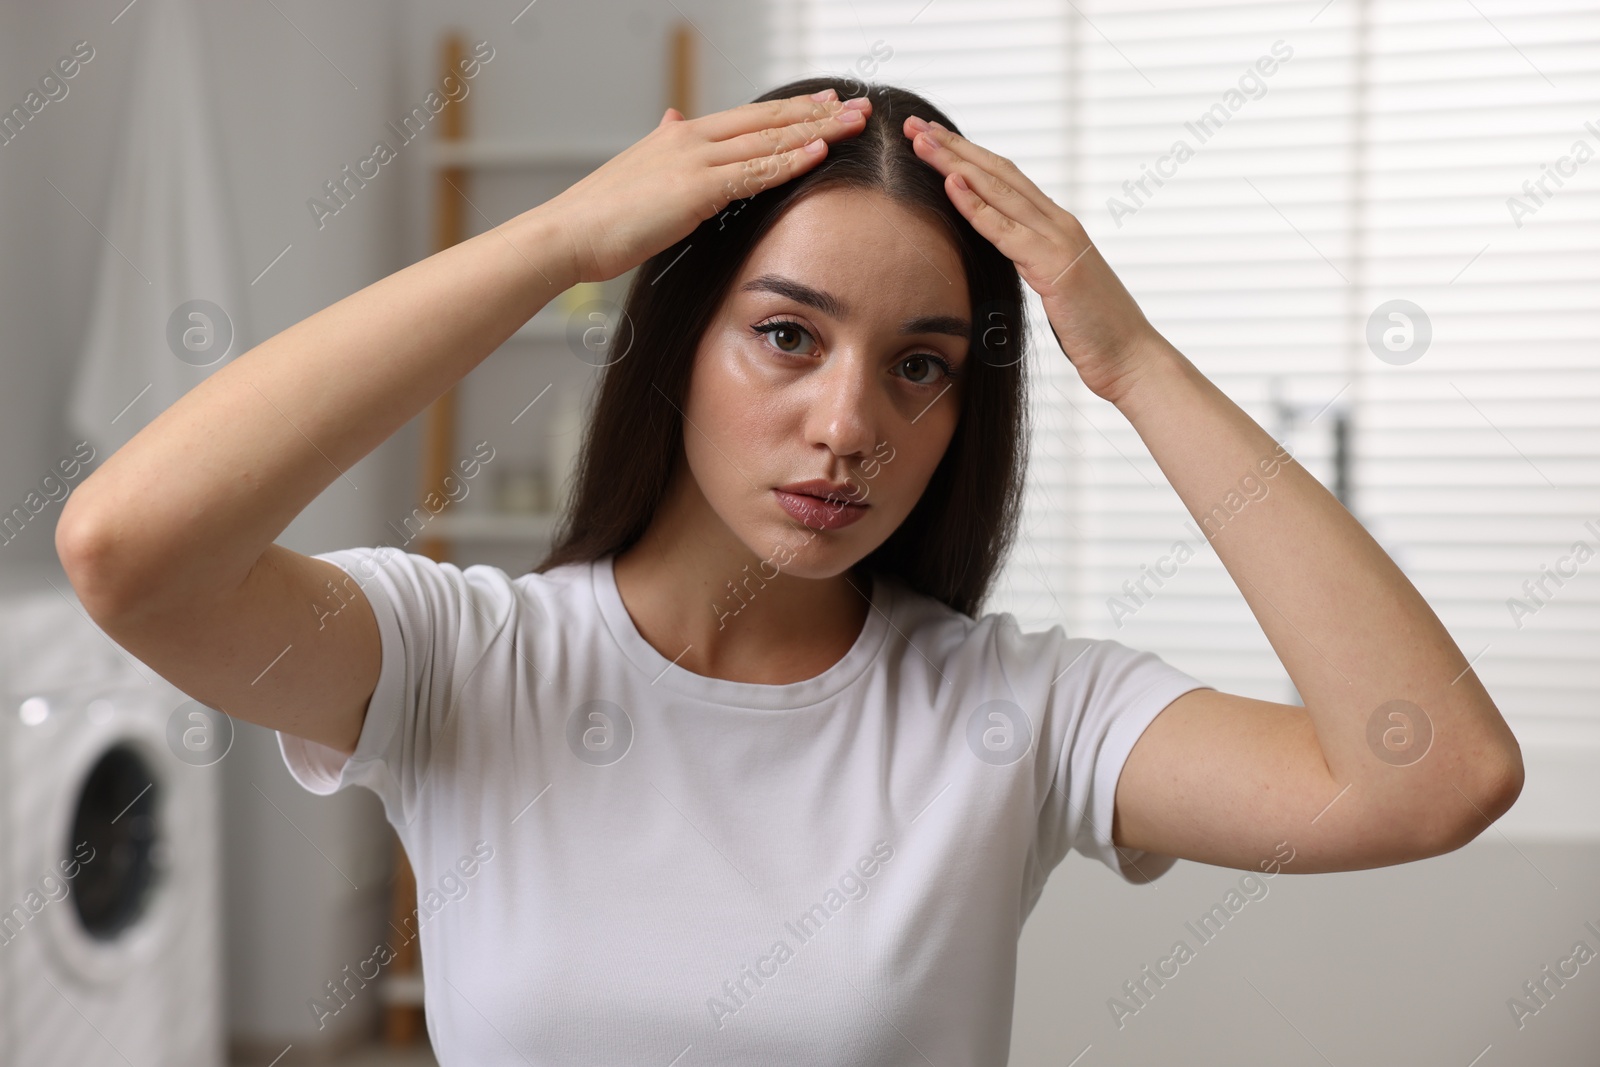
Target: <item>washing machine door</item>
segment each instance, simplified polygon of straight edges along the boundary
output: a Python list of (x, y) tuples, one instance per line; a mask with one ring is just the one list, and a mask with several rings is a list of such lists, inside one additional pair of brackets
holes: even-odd
[(155, 771), (138, 746), (120, 739), (101, 751), (78, 786), (69, 834), (62, 842), (62, 862), (78, 868), (70, 899), (85, 934), (99, 942), (114, 942), (149, 913), (163, 875), (166, 842), (162, 839), (157, 814), (164, 799)]
[(184, 810), (182, 773), (190, 769), (167, 751), (159, 709), (141, 709), (145, 695), (123, 690), (69, 701), (62, 714), (64, 731), (56, 738), (61, 769), (43, 824), (42, 842), (50, 851), (44, 862), (71, 883), (67, 901), (46, 910), (50, 949), (64, 969), (86, 983), (114, 982), (149, 963), (171, 940), (188, 893), (187, 880), (173, 874), (184, 869), (186, 828), (191, 820)]

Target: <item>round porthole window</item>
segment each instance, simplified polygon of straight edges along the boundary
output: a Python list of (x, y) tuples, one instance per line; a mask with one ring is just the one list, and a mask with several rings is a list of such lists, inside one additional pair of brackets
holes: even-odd
[(120, 743), (108, 749), (93, 766), (78, 797), (70, 837), (66, 845), (67, 855), (87, 856), (73, 882), (70, 896), (84, 930), (92, 937), (105, 942), (116, 938), (144, 914), (158, 878), (159, 843), (157, 821), (158, 789), (151, 766), (130, 745)]

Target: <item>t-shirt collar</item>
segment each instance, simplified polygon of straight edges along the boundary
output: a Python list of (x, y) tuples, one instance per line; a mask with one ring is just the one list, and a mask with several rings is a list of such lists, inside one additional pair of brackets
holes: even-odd
[(594, 561), (590, 567), (592, 592), (599, 612), (616, 644), (651, 685), (685, 697), (732, 706), (777, 710), (801, 708), (827, 700), (863, 674), (869, 664), (881, 653), (890, 627), (894, 598), (891, 584), (878, 575), (872, 575), (872, 603), (861, 632), (847, 653), (823, 673), (801, 681), (777, 685), (712, 678), (688, 671), (662, 655), (639, 632), (620, 597), (615, 580), (612, 554)]

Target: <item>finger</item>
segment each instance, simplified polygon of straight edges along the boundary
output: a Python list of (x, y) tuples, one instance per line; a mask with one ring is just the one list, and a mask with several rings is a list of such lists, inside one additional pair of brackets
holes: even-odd
[(763, 155), (754, 159), (731, 163), (711, 168), (710, 172), (718, 183), (722, 204), (754, 195), (764, 189), (796, 176), (810, 169), (827, 155), (827, 142), (819, 137), (791, 150)]
[[(955, 171), (946, 177), (945, 185), (952, 202), (977, 231), (1014, 262), (1029, 285), (1042, 295), (1054, 290), (1061, 279), (1096, 247), (1074, 218), (1067, 231), (1051, 230), (1042, 233), (1020, 223), (972, 189), (961, 171)], [(1069, 250), (1078, 245), (1075, 254)]]
[(662, 120), (658, 123), (658, 127), (665, 126), (672, 122), (685, 121), (685, 117), (675, 108), (669, 107), (664, 114)]
[(959, 170), (946, 176), (945, 187), (951, 201), (976, 230), (1017, 265), (1024, 275), (1036, 273), (1035, 266), (1057, 252), (1060, 246), (1044, 234), (1017, 219), (987, 200), (964, 180), (965, 174)]
[(1033, 185), (1009, 159), (977, 144), (939, 124), (912, 116), (906, 120), (906, 128), (914, 132), (918, 130), (925, 134), (934, 142), (960, 158), (965, 159), (991, 172), (1011, 177), (1010, 172), (1015, 172), (1016, 184), (1022, 187)]
[(1011, 161), (941, 126), (926, 122), (913, 116), (907, 119), (904, 128), (913, 138), (913, 147), (917, 154), (945, 174), (958, 168), (968, 182), (995, 204), (1005, 203), (1019, 220), (1026, 219), (1040, 227), (1061, 224), (1064, 210), (1045, 194)]
[(693, 120), (696, 127), (709, 141), (719, 141), (769, 128), (786, 126), (809, 119), (815, 120), (829, 114), (840, 105), (833, 100), (813, 100), (808, 94), (793, 97), (745, 104)]
[(1043, 234), (1057, 232), (1054, 220), (1044, 214), (1021, 191), (977, 164), (961, 158), (922, 133), (913, 140), (913, 148), (917, 156), (932, 166), (948, 179), (958, 173), (971, 190), (984, 201), (1011, 219)]
[(837, 102), (828, 102), (816, 106), (833, 110), (823, 110), (819, 117), (806, 119), (786, 126), (769, 128), (720, 141), (711, 146), (709, 164), (715, 166), (749, 160), (798, 148), (818, 136), (830, 142), (859, 134), (866, 127), (866, 119), (870, 114), (870, 100), (863, 108), (847, 107)]

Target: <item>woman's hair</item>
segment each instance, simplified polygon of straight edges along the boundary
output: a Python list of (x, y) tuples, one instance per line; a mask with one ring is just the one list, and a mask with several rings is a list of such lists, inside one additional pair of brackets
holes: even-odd
[(919, 501), (899, 527), (860, 564), (867, 570), (895, 576), (910, 587), (974, 618), (1016, 534), (1027, 454), (1026, 330), (1023, 285), (1014, 263), (972, 227), (949, 200), (940, 172), (916, 156), (901, 126), (911, 113), (958, 130), (944, 113), (918, 94), (899, 87), (861, 83), (847, 76), (819, 76), (788, 82), (757, 97), (760, 102), (835, 88), (841, 100), (865, 92), (873, 106), (863, 131), (829, 144), (826, 160), (809, 171), (739, 200), (639, 267), (625, 299), (622, 327), (641, 350), (606, 367), (576, 463), (571, 489), (549, 553), (530, 573), (620, 553), (638, 541), (649, 525), (683, 457), (683, 411), (699, 342), (752, 249), (786, 211), (806, 195), (834, 187), (874, 190), (938, 222), (960, 254), (968, 284), (973, 321), (962, 407), (952, 439)]

